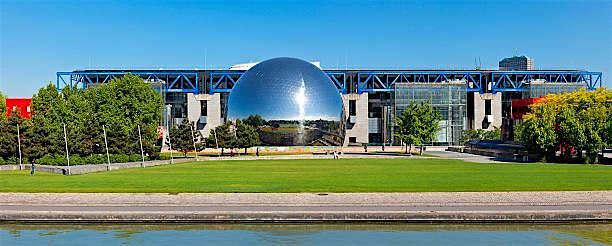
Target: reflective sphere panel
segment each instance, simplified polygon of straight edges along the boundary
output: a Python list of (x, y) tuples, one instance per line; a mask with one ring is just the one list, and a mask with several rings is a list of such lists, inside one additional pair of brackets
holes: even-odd
[(343, 102), (337, 88), (326, 74), (311, 63), (296, 58), (275, 58), (259, 63), (243, 74), (228, 96), (228, 119), (232, 120), (252, 118), (258, 115), (264, 119), (257, 126), (261, 141), (263, 145), (278, 146), (329, 145), (339, 146), (343, 144), (345, 131)]

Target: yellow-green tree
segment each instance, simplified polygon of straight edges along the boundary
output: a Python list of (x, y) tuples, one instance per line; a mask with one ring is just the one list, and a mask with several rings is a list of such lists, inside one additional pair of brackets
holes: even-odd
[[(607, 146), (611, 145), (612, 127), (610, 122), (612, 110), (612, 91), (604, 88), (599, 88), (598, 90), (592, 91), (581, 90), (569, 93), (548, 95), (535, 104), (530, 106), (531, 112), (525, 115), (523, 123), (519, 126), (518, 137), (529, 151), (536, 153), (542, 153), (551, 158), (556, 150), (564, 150), (563, 156), (570, 158), (572, 153), (564, 151), (573, 148), (585, 163), (598, 163), (598, 153)], [(587, 156), (582, 157), (583, 150)]]

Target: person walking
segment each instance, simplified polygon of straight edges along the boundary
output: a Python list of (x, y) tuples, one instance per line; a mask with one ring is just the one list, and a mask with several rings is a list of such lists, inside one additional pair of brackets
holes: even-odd
[(259, 157), (259, 147), (257, 147), (256, 150), (256, 156)]
[(35, 165), (33, 161), (31, 164), (31, 168), (30, 175), (33, 176), (35, 172)]

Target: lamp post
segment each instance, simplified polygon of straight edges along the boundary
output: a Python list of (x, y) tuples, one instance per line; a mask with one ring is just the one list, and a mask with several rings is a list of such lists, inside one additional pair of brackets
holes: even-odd
[(64, 122), (63, 127), (63, 129), (65, 142), (65, 146), (66, 154), (67, 164), (68, 170), (67, 175), (70, 175), (70, 167), (69, 154), (67, 140), (66, 128), (66, 124)]
[(18, 144), (19, 160), (19, 165), (21, 171), (23, 169), (22, 164), (22, 157), (20, 141), (20, 131), (19, 124), (15, 125), (17, 126), (17, 132)]
[(141, 165), (141, 167), (144, 167), (144, 161), (145, 161), (143, 148), (141, 134), (140, 125), (138, 125), (139, 142), (140, 143), (141, 155), (142, 160)]
[(170, 154), (171, 159), (170, 162), (171, 164), (175, 163), (173, 161), (173, 156), (172, 149), (170, 132), (171, 130), (170, 126), (170, 122), (171, 110), (172, 106), (173, 105), (169, 104), (167, 106), (167, 113), (168, 117), (166, 118), (167, 122), (168, 140), (168, 142)]
[(193, 125), (191, 123), (190, 126), (192, 138), (193, 145), (194, 149), (196, 162), (198, 159), (198, 152), (196, 146), (194, 133), (193, 129)]
[(111, 169), (110, 164), (110, 160), (108, 148), (107, 137), (105, 127), (105, 125), (103, 125), (103, 131), (105, 144), (107, 159), (107, 171), (110, 171)]

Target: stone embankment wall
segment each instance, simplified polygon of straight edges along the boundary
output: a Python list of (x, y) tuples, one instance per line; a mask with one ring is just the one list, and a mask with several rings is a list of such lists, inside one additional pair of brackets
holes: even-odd
[[(71, 174), (82, 174), (94, 172), (109, 171), (109, 165), (105, 164), (78, 165), (76, 166), (59, 166), (41, 165), (35, 164), (36, 171), (53, 173), (67, 175), (69, 169)], [(166, 164), (170, 164), (170, 160), (156, 160), (152, 161), (139, 162), (119, 163), (110, 163), (110, 170), (116, 170), (130, 168), (148, 167), (162, 165)], [(20, 170), (20, 165), (0, 165), (0, 171)], [(180, 159), (174, 159), (174, 163), (180, 163), (184, 162), (193, 161), (193, 158), (182, 158)], [(30, 164), (22, 164), (22, 170), (30, 170)]]

